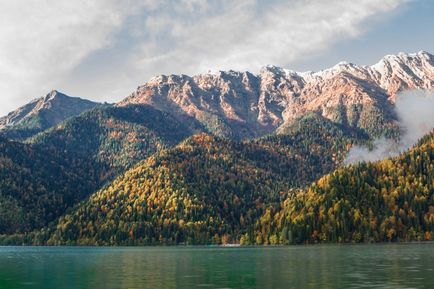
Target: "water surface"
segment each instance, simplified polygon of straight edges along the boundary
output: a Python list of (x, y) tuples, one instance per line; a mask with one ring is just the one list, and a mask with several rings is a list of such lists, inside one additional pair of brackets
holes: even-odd
[(0, 247), (0, 288), (12, 289), (17, 288), (90, 288), (94, 289), (129, 288), (322, 288), (434, 288), (434, 243), (429, 243), (413, 244), (299, 246), (283, 247), (233, 248), (190, 247), (103, 248), (63, 247)]

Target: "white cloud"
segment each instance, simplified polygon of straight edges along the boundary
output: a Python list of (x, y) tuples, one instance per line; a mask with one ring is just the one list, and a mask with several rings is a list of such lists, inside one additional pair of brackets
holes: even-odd
[[(201, 8), (205, 13), (194, 14), (195, 19), (174, 14), (169, 7), (165, 7), (168, 13), (154, 15), (148, 18), (146, 29), (157, 32), (166, 31), (164, 35), (158, 34), (159, 40), (143, 43), (143, 54), (138, 54), (138, 59), (141, 66), (152, 67), (167, 67), (166, 69), (184, 70), (189, 73), (211, 69), (229, 69), (246, 70), (257, 69), (268, 64), (286, 65), (298, 57), (308, 57), (310, 53), (318, 51), (328, 47), (340, 39), (359, 35), (363, 30), (363, 21), (376, 14), (392, 10), (405, 1), (395, 0), (377, 1), (371, 0), (349, 1), (320, 1), (261, 1), (249, 0), (235, 1), (223, 0), (219, 2), (220, 13), (209, 13), (210, 9)], [(171, 43), (171, 49), (162, 54), (160, 43)], [(174, 68), (172, 63), (179, 63), (183, 66), (178, 65)], [(216, 2), (209, 1), (208, 7)], [(185, 6), (191, 8), (193, 4)]]
[[(328, 0), (295, 0), (291, 1), (273, 0), (161, 0), (131, 1), (99, 0), (90, 1), (80, 0), (0, 0), (0, 73), (1, 109), (5, 112), (32, 96), (43, 94), (50, 88), (71, 89), (86, 97), (103, 96), (107, 99), (121, 97), (153, 75), (161, 73), (195, 73), (223, 69), (255, 70), (267, 64), (286, 65), (298, 58), (305, 57), (327, 48), (343, 38), (359, 36), (370, 16), (393, 10), (406, 0)], [(130, 38), (129, 48), (117, 45), (118, 38), (124, 36), (116, 34), (121, 30)], [(101, 63), (93, 63), (92, 55), (113, 50)], [(84, 71), (87, 62), (92, 62), (94, 74), (90, 75)], [(86, 79), (80, 78), (78, 74), (86, 75)], [(116, 55), (116, 61), (110, 55)]]
[(363, 161), (368, 162), (372, 162), (396, 156), (407, 150), (415, 144), (421, 138), (432, 131), (434, 127), (434, 93), (429, 90), (415, 90), (401, 93), (397, 98), (394, 108), (402, 131), (399, 141), (396, 141), (383, 137), (376, 139), (373, 143), (372, 149), (364, 146), (355, 146), (350, 150), (344, 163), (349, 164), (359, 163)]
[(98, 0), (94, 1), (78, 0), (71, 1), (57, 0), (0, 0), (0, 85), (2, 109), (9, 108), (21, 101), (21, 97), (45, 93), (47, 89), (58, 82), (68, 71), (72, 69), (87, 57), (92, 52), (110, 45), (114, 32), (121, 27), (126, 16), (134, 13), (134, 8), (147, 3), (140, 1), (134, 1)]

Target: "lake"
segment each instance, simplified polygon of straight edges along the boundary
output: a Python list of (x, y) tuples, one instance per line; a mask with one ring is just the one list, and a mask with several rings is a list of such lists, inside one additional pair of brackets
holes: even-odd
[(0, 288), (39, 288), (43, 289), (58, 288), (188, 288), (379, 288), (434, 288), (434, 243), (429, 243), (411, 244), (347, 245), (330, 245), (240, 248), (198, 247), (93, 248), (87, 247), (0, 247)]

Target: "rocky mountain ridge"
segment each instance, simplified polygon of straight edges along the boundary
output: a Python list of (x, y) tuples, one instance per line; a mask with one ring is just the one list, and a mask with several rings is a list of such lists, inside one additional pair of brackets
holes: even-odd
[[(198, 121), (207, 132), (234, 139), (249, 139), (276, 132), (281, 132), (295, 120), (309, 112), (314, 112), (328, 119), (348, 127), (363, 130), (369, 135), (393, 134), (397, 127), (393, 106), (397, 96), (402, 91), (414, 89), (434, 89), (434, 56), (426, 52), (422, 51), (414, 54), (400, 53), (396, 55), (388, 55), (372, 66), (361, 66), (343, 61), (331, 68), (315, 72), (298, 72), (273, 66), (266, 66), (256, 75), (249, 72), (223, 71), (192, 76), (182, 75), (162, 75), (154, 77), (116, 105), (121, 106), (140, 104), (149, 105), (172, 115), (182, 122)], [(23, 140), (97, 105), (97, 103), (67, 96), (57, 91), (52, 91), (44, 97), (35, 100), (0, 119), (0, 130), (6, 137), (17, 140)]]
[(257, 137), (274, 131), (310, 111), (314, 111), (329, 119), (365, 129), (373, 129), (382, 121), (386, 127), (394, 122), (392, 106), (397, 96), (401, 91), (412, 89), (434, 89), (434, 56), (425, 51), (412, 54), (388, 55), (372, 66), (360, 66), (350, 63), (342, 62), (329, 69), (316, 72), (296, 72), (273, 66), (264, 67), (257, 76), (248, 72), (222, 71), (215, 74), (200, 74), (192, 77), (184, 75), (161, 75), (153, 78), (118, 104), (122, 106), (130, 104), (148, 104), (164, 111), (169, 111), (181, 117), (193, 117), (206, 125), (210, 130), (221, 134), (236, 135), (242, 138)]

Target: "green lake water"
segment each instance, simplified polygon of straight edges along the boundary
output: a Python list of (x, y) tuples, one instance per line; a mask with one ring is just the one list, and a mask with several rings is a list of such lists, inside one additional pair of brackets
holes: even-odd
[(348, 245), (329, 245), (245, 248), (187, 247), (103, 248), (71, 247), (0, 247), (0, 288), (12, 289), (17, 288), (92, 288), (96, 289), (127, 288), (320, 288), (434, 288), (434, 243), (429, 243), (412, 244)]

